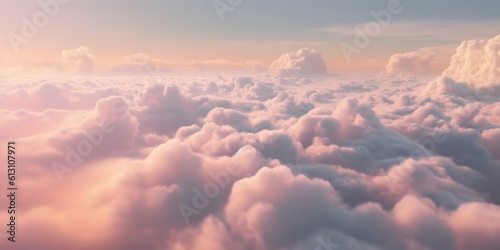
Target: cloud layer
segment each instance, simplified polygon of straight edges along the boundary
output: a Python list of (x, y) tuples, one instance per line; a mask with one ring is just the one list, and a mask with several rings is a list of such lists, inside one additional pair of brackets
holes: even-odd
[[(430, 80), (407, 76), (314, 77), (310, 73), (325, 73), (324, 63), (317, 51), (304, 49), (283, 56), (274, 64), (280, 75), (204, 71), (188, 74), (171, 72), (154, 76), (84, 77), (13, 80), (0, 86), (1, 141), (16, 139), (23, 162), (20, 204), (19, 240), (11, 249), (104, 249), (152, 249), (248, 249), (271, 250), (278, 249), (459, 250), (500, 248), (500, 154), (498, 142), (500, 137), (500, 106), (494, 93), (477, 98), (476, 84), (444, 76)], [(471, 70), (472, 79), (491, 79), (481, 69)], [(149, 58), (134, 58), (128, 63), (141, 63)]]

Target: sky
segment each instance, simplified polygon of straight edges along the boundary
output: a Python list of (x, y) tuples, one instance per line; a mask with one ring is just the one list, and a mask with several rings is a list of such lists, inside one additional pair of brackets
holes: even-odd
[[(371, 13), (387, 10), (389, 1), (380, 0), (344, 1), (339, 0), (306, 2), (297, 0), (255, 1), (241, 1), (233, 6), (222, 0), (217, 2), (231, 9), (222, 14), (222, 21), (214, 5), (217, 1), (174, 0), (124, 1), (71, 0), (59, 5), (58, 10), (39, 31), (27, 44), (20, 44), (17, 54), (8, 36), (10, 32), (22, 34), (23, 17), (30, 21), (42, 9), (38, 1), (2, 1), (0, 33), (4, 34), (0, 44), (1, 65), (12, 67), (50, 67), (59, 63), (61, 51), (86, 46), (95, 57), (96, 69), (102, 70), (115, 64), (126, 56), (141, 53), (179, 65), (195, 61), (224, 60), (234, 62), (259, 61), (267, 65), (283, 53), (305, 47), (321, 51), (331, 71), (358, 70), (381, 70), (391, 55), (427, 47), (454, 48), (462, 40), (492, 38), (500, 26), (499, 1), (485, 0), (479, 4), (469, 1), (398, 1), (401, 9), (397, 14), (391, 14), (391, 20), (388, 26), (384, 26), (376, 36), (370, 37), (370, 44), (359, 53), (354, 54), (351, 61), (346, 60), (340, 46), (343, 42), (353, 44), (356, 27), (365, 28), (366, 23), (377, 21)], [(39, 1), (50, 3), (54, 1)]]
[(70, 0), (0, 1), (0, 146), (0, 189), (10, 191), (0, 199), (0, 249), (19, 250), (213, 250), (500, 250), (500, 45), (500, 1), (365, 0), (361, 1), (235, 0), (156, 0), (142, 1)]

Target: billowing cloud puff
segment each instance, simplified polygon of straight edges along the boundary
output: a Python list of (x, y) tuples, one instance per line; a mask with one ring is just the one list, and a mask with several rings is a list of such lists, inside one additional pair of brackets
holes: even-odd
[(434, 97), (443, 96), (461, 96), (459, 97), (485, 102), (497, 102), (500, 97), (500, 35), (489, 40), (482, 40), (478, 41), (474, 40), (468, 41), (464, 41), (457, 49), (448, 68), (442, 74), (442, 76), (430, 81), (429, 84), (422, 94), (422, 96), (430, 96)]
[(90, 53), (88, 48), (84, 46), (80, 46), (79, 48), (70, 50), (62, 50), (62, 61), (64, 65), (70, 72), (78, 74), (88, 74), (93, 72), (94, 66), (94, 56)]
[(392, 74), (405, 73), (410, 74), (431, 75), (440, 73), (442, 70), (436, 63), (439, 51), (435, 48), (424, 48), (419, 50), (405, 53), (401, 53), (397, 54), (391, 56), (386, 66), (386, 71)]
[(500, 223), (497, 222), (500, 220), (500, 207), (494, 205), (482, 203), (469, 203), (463, 205), (449, 215), (448, 219), (450, 227), (454, 231), (457, 242), (456, 249), (496, 249), (500, 248), (500, 239), (493, 237), (492, 232), (500, 232)]
[(312, 49), (306, 48), (302, 48), (296, 52), (292, 52), (284, 54), (278, 59), (271, 64), (271, 68), (278, 74), (282, 76), (287, 76), (315, 74), (326, 74), (327, 70), (326, 64), (321, 54)]
[(429, 96), (436, 97), (442, 95), (447, 95), (458, 96), (466, 98), (476, 98), (480, 100), (482, 97), (479, 92), (476, 91), (470, 87), (465, 83), (460, 83), (455, 81), (455, 80), (445, 76), (440, 76), (435, 79), (431, 80), (428, 85), (423, 91), (422, 96), (429, 97)]
[(487, 40), (475, 40), (465, 41), (457, 48), (456, 53), (452, 58), (451, 64), (443, 73), (443, 75), (450, 77), (459, 82), (465, 82), (474, 87), (486, 87), (493, 84), (497, 85), (500, 84), (500, 34), (494, 38)]
[(500, 128), (496, 128), (494, 129), (486, 130), (482, 132), (481, 137), (485, 146), (487, 148), (494, 158), (500, 160)]

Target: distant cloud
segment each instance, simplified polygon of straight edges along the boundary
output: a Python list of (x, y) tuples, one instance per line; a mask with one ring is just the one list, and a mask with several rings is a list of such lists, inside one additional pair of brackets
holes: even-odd
[(118, 75), (147, 75), (154, 76), (159, 73), (167, 71), (167, 69), (159, 59), (154, 59), (147, 55), (143, 53), (137, 53), (133, 55), (126, 56), (117, 64), (109, 69), (108, 69), (103, 72), (107, 74)]
[(154, 60), (151, 57), (143, 53), (136, 53), (136, 54), (124, 57), (123, 60), (125, 63), (129, 63), (131, 64), (136, 63), (140, 64), (149, 62)]
[(62, 62), (65, 68), (72, 73), (81, 74), (88, 74), (93, 72), (94, 68), (94, 56), (90, 53), (88, 48), (84, 46), (80, 46), (80, 47), (76, 49), (64, 50), (62, 52)]
[(278, 75), (283, 76), (291, 76), (313, 74), (327, 74), (327, 67), (325, 62), (321, 54), (312, 49), (307, 48), (303, 48), (295, 52), (291, 52), (284, 54), (278, 59), (271, 64), (271, 69), (275, 71)]
[(428, 48), (423, 48), (416, 51), (395, 54), (390, 57), (389, 61), (386, 66), (386, 71), (391, 74), (396, 74), (401, 73), (423, 75), (436, 75), (441, 73), (445, 66), (442, 64), (443, 59), (439, 58), (444, 56), (447, 58), (445, 63), (449, 62), (449, 49), (445, 48), (430, 47)]

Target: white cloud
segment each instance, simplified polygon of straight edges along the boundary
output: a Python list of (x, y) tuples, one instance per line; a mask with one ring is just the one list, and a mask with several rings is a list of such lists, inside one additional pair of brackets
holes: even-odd
[(62, 60), (64, 67), (72, 73), (81, 74), (88, 74), (93, 72), (94, 68), (94, 56), (90, 53), (88, 48), (84, 46), (80, 46), (78, 49), (64, 50), (62, 52)]
[(389, 61), (386, 66), (386, 70), (388, 73), (395, 74), (403, 73), (407, 74), (430, 75), (435, 75), (439, 74), (443, 71), (445, 62), (448, 65), (450, 56), (449, 49), (446, 48), (430, 47), (428, 48), (423, 48), (416, 51), (395, 54), (390, 57)]
[(271, 64), (271, 69), (275, 71), (278, 75), (283, 76), (287, 76), (315, 74), (326, 74), (327, 70), (326, 64), (321, 54), (312, 49), (302, 48), (296, 52), (292, 52), (284, 54), (278, 59)]
[(474, 87), (486, 87), (492, 85), (500, 85), (500, 35), (488, 40), (475, 40), (465, 41), (457, 48), (456, 53), (452, 58), (451, 64), (442, 74), (460, 82), (465, 82)]

